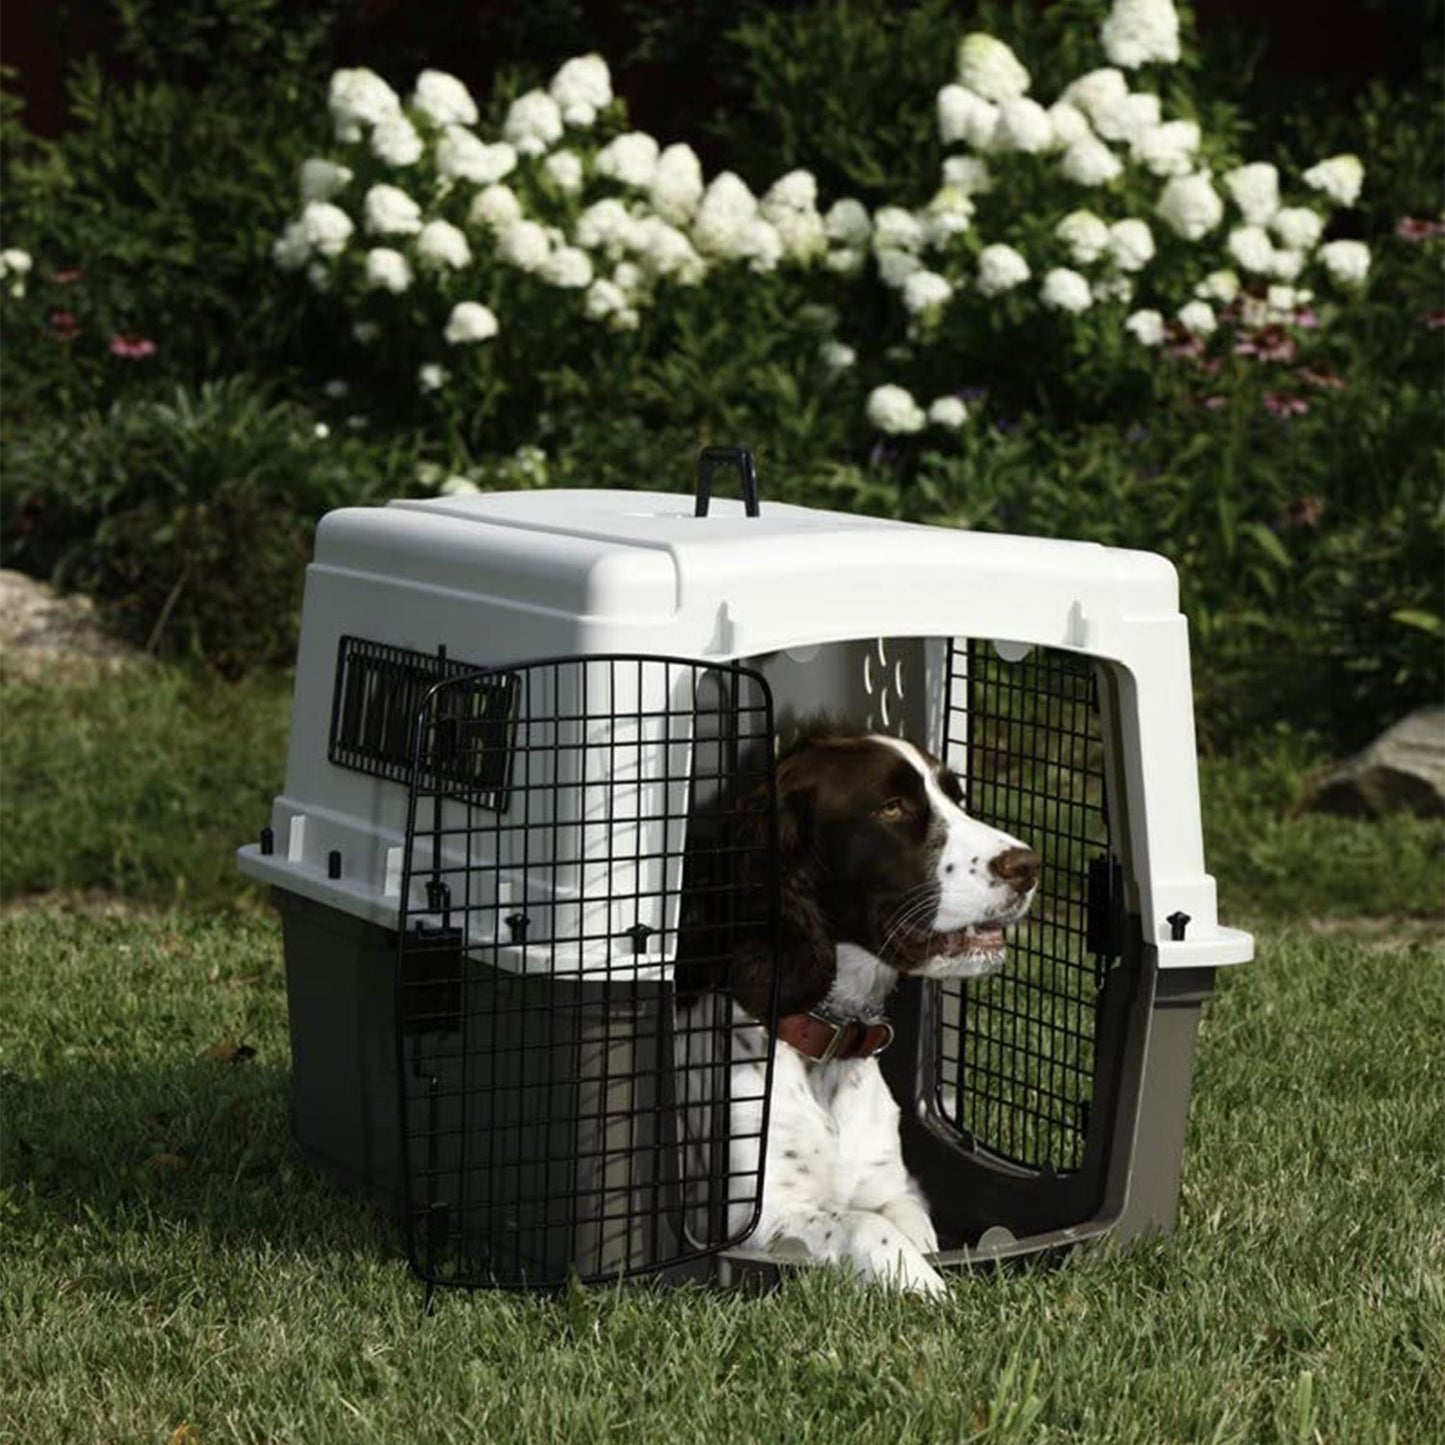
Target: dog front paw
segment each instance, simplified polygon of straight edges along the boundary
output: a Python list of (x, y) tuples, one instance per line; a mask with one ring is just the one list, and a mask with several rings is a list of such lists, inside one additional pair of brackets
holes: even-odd
[(938, 1236), (926, 1206), (912, 1195), (901, 1195), (880, 1206), (878, 1212), (896, 1226), (903, 1235), (924, 1255), (935, 1253), (938, 1248)]

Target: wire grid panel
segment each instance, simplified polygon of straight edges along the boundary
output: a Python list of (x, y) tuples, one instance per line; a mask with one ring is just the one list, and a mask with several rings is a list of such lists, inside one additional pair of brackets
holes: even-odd
[[(706, 1010), (676, 1008), (674, 968), (721, 969), (742, 950), (771, 952), (776, 908), (772, 701), (763, 678), (745, 669), (656, 657), (583, 657), (536, 662), (444, 681), (432, 690), (418, 716), (406, 838), (398, 971), (398, 1022), (409, 1232), (413, 1265), (430, 1281), (530, 1288), (653, 1272), (739, 1243), (757, 1220), (772, 1043), (764, 1019), (721, 1020)], [(507, 779), (505, 801), (475, 786), (479, 777)], [(732, 1067), (743, 1058), (763, 1064), (751, 1073)]]
[(1088, 1139), (1096, 1059), (1096, 1005), (1108, 971), (1118, 960), (1110, 942), (1100, 940), (1100, 888), (1115, 877), (1110, 841), (1097, 679), (1091, 659), (1049, 649), (1035, 649), (1020, 661), (1007, 661), (987, 642), (975, 639), (951, 646), (945, 755), (964, 779), (967, 809), (973, 815), (1022, 839), (1043, 857), (1038, 891), (1029, 918), (1010, 929), (1009, 961), (1001, 973), (988, 979), (945, 983), (935, 1016), (933, 1109), (984, 1153), (1029, 1170), (1065, 1173), (1080, 1169)]

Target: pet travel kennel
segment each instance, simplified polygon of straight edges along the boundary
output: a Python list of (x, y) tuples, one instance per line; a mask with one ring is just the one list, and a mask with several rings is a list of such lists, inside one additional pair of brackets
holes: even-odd
[[(768, 1029), (731, 1027), (689, 1003), (691, 981), (744, 948), (769, 957), (776, 917), (773, 757), (798, 720), (822, 710), (863, 730), (910, 736), (955, 767), (970, 813), (1027, 841), (1044, 859), (1038, 897), (1001, 974), (970, 982), (904, 981), (889, 1007), (897, 1038), (881, 1062), (902, 1107), (905, 1159), (929, 1197), (946, 1265), (1173, 1227), (1197, 1021), (1217, 967), (1250, 959), (1252, 938), (1220, 924), (1202, 849), (1187, 633), (1172, 566), (1158, 556), (1086, 544), (954, 531), (767, 503), (760, 506), (747, 452), (705, 451), (696, 494), (578, 490), (475, 495), (339, 510), (322, 519), (307, 579), (284, 794), (239, 866), (273, 888), (283, 921), (292, 1046), (293, 1125), (304, 1152), (339, 1179), (387, 1203), (405, 1218), (412, 1264), (427, 1282), (532, 1287), (629, 1275), (715, 1276), (746, 1265), (762, 1183), (736, 1133), (767, 1131), (767, 1092), (739, 1099), (729, 1062), (742, 1049), (772, 1061)], [(713, 472), (737, 467), (744, 500), (709, 499)]]

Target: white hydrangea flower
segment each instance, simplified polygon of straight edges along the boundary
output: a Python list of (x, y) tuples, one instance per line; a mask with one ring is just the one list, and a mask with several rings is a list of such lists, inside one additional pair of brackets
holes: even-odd
[(648, 216), (636, 223), (635, 241), (637, 250), (649, 270), (656, 276), (670, 277), (685, 285), (699, 284), (706, 274), (706, 263), (683, 232), (657, 216)]
[(1061, 100), (1077, 108), (1094, 124), (1098, 110), (1109, 111), (1123, 104), (1129, 93), (1127, 79), (1120, 70), (1112, 68), (1100, 68), (1083, 75), (1071, 83), (1064, 91)]
[(910, 314), (919, 316), (935, 312), (945, 306), (953, 294), (953, 287), (942, 275), (926, 270), (917, 270), (905, 279), (902, 289), (903, 304)]
[(660, 147), (655, 138), (648, 134), (634, 131), (617, 136), (599, 151), (593, 164), (596, 174), (615, 180), (621, 184), (639, 190), (648, 190), (651, 186), (660, 156)]
[(594, 53), (568, 60), (557, 72), (549, 84), (549, 94), (560, 110), (564, 123), (579, 128), (591, 127), (598, 113), (614, 99), (610, 72), (604, 57)]
[(1286, 320), (1291, 316), (1297, 305), (1305, 304), (1299, 301), (1296, 289), (1288, 285), (1272, 284), (1267, 288), (1266, 303), (1272, 314), (1271, 319), (1277, 321)]
[(1194, 168), (1194, 159), (1202, 140), (1199, 124), (1189, 120), (1176, 120), (1163, 123), (1146, 129), (1131, 142), (1131, 156), (1152, 173), (1164, 177), (1189, 174)]
[(1139, 343), (1147, 347), (1154, 347), (1160, 345), (1164, 338), (1164, 321), (1160, 311), (1152, 309), (1144, 309), (1133, 312), (1124, 322), (1124, 329), (1134, 336)]
[(425, 363), (418, 370), (418, 385), (422, 392), (428, 393), (440, 390), (450, 378), (450, 373), (443, 367), (436, 363)]
[(1213, 309), (1204, 300), (1192, 300), (1181, 307), (1176, 314), (1179, 322), (1191, 335), (1203, 337), (1211, 334), (1217, 329), (1217, 319)]
[(538, 271), (542, 279), (555, 286), (565, 289), (584, 289), (590, 285), (594, 277), (592, 262), (587, 253), (579, 248), (563, 245), (552, 251)]
[(1115, 0), (1110, 13), (1100, 27), (1099, 37), (1109, 59), (1116, 65), (1132, 70), (1150, 62), (1173, 64), (1180, 60), (1179, 18), (1171, 0)]
[(970, 229), (974, 206), (965, 194), (949, 186), (943, 186), (934, 196), (925, 210), (922, 223), (925, 235), (925, 245), (931, 249), (942, 249), (956, 236)]
[(853, 247), (843, 247), (829, 250), (824, 259), (825, 269), (844, 278), (851, 279), (861, 275), (866, 266), (867, 252), (861, 248)]
[(562, 115), (556, 101), (545, 91), (533, 90), (522, 95), (511, 103), (503, 124), (503, 136), (521, 155), (534, 156), (542, 154), (561, 138), (563, 131)]
[(649, 193), (649, 202), (658, 215), (674, 226), (686, 225), (692, 220), (705, 189), (700, 160), (690, 146), (678, 142), (665, 148), (658, 157)]
[(1133, 298), (1134, 286), (1129, 276), (1117, 271), (1113, 271), (1093, 281), (1092, 294), (1095, 300), (1127, 303)]
[(1233, 302), (1240, 292), (1241, 282), (1234, 270), (1222, 269), (1209, 273), (1194, 289), (1194, 295), (1202, 299), (1217, 301), (1226, 306)]
[(1116, 102), (1097, 104), (1091, 117), (1100, 136), (1107, 140), (1128, 143), (1132, 146), (1147, 132), (1158, 127), (1161, 120), (1161, 104), (1158, 96), (1151, 93), (1136, 92), (1127, 94)]
[(1162, 190), (1155, 214), (1178, 235), (1187, 240), (1198, 240), (1218, 226), (1223, 217), (1223, 202), (1213, 187), (1207, 170), (1171, 178)]
[(302, 201), (328, 201), (346, 187), (354, 177), (354, 173), (350, 168), (322, 158), (309, 158), (301, 164), (299, 175), (299, 190)]
[(748, 261), (750, 270), (759, 273), (767, 273), (776, 269), (784, 254), (783, 241), (777, 228), (761, 216), (755, 216), (744, 225), (738, 239), (736, 255)]
[(926, 414), (906, 389), (897, 385), (887, 384), (875, 388), (866, 399), (866, 415), (870, 424), (880, 431), (894, 435), (917, 433), (926, 425)]
[(1239, 167), (1224, 174), (1222, 180), (1247, 224), (1254, 226), (1263, 226), (1279, 208), (1278, 170), (1270, 163), (1256, 162)]
[(1005, 244), (996, 243), (985, 247), (978, 257), (978, 289), (985, 296), (994, 296), (1012, 289), (1030, 278), (1031, 272), (1026, 260), (1016, 249)]
[(1078, 142), (1091, 138), (1093, 133), (1090, 123), (1083, 111), (1069, 101), (1059, 100), (1049, 107), (1047, 113), (1054, 135), (1056, 146), (1064, 150)]
[(479, 494), (481, 489), (475, 481), (461, 474), (454, 474), (446, 477), (440, 484), (438, 488), (438, 495), (450, 497), (455, 496)]
[(517, 164), (517, 150), (505, 141), (487, 144), (466, 128), (454, 125), (447, 127), (437, 142), (436, 153), (438, 171), (444, 177), (462, 179), (481, 185), (487, 185), (501, 180), (512, 172)]
[(828, 239), (844, 247), (861, 248), (868, 246), (872, 232), (872, 224), (867, 209), (856, 199), (847, 198), (836, 201), (825, 215), (825, 232)]
[(830, 371), (839, 372), (853, 367), (856, 363), (857, 355), (855, 348), (832, 338), (823, 341), (819, 347), (819, 357), (824, 366)]
[(471, 253), (465, 234), (454, 225), (444, 220), (438, 219), (426, 223), (417, 237), (416, 248), (418, 260), (433, 269), (462, 269), (471, 263)]
[(478, 193), (471, 203), (468, 219), (471, 224), (484, 226), (492, 230), (499, 230), (521, 218), (521, 204), (512, 189), (505, 185), (493, 184)]
[(880, 209), (874, 214), (872, 240), (875, 250), (898, 250), (915, 252), (922, 248), (926, 238), (923, 224), (912, 212), (896, 206), (887, 206)]
[(627, 294), (612, 281), (599, 277), (588, 289), (584, 304), (584, 314), (591, 320), (604, 322), (610, 329), (620, 331), (637, 329), (640, 319)]
[(381, 335), (381, 327), (377, 322), (363, 320), (355, 323), (352, 328), (352, 336), (360, 345), (369, 345), (376, 341)]
[(1324, 219), (1316, 212), (1306, 207), (1285, 207), (1277, 211), (1269, 220), (1269, 224), (1284, 246), (1292, 250), (1309, 252), (1319, 241), (1324, 229)]
[(1364, 174), (1364, 168), (1358, 157), (1352, 154), (1341, 154), (1322, 161), (1304, 172), (1302, 178), (1306, 185), (1323, 193), (1338, 205), (1345, 207), (1353, 206), (1361, 190)]
[(1105, 184), (1119, 176), (1123, 170), (1122, 163), (1109, 148), (1096, 138), (1088, 137), (1067, 147), (1062, 157), (1060, 169), (1064, 178), (1076, 184), (1090, 187)]
[(559, 150), (548, 155), (542, 166), (544, 174), (562, 194), (575, 195), (582, 191), (584, 183), (583, 161), (575, 151)]
[(986, 159), (974, 156), (953, 156), (945, 159), (942, 166), (942, 181), (944, 186), (957, 191), (966, 197), (987, 193), (992, 188), (993, 180)]
[(33, 258), (30, 253), (20, 248), (7, 248), (0, 252), (0, 278), (12, 275), (23, 278), (33, 270)]
[(340, 69), (332, 75), (328, 90), (328, 104), (337, 140), (351, 142), (361, 140), (364, 126), (374, 126), (386, 119), (400, 113), (400, 99), (387, 82), (367, 68)]
[(504, 227), (497, 233), (496, 250), (501, 259), (525, 272), (537, 272), (546, 264), (552, 249), (547, 231), (538, 223), (523, 219)]
[(765, 218), (776, 221), (776, 214), (787, 209), (800, 210), (815, 209), (817, 200), (817, 182), (813, 174), (805, 169), (796, 169), (787, 173), (773, 184), (761, 199), (760, 209)]
[(307, 263), (311, 255), (311, 249), (302, 221), (298, 219), (287, 223), (279, 237), (273, 242), (271, 253), (274, 264), (280, 269), (287, 272), (297, 271)]
[(1274, 250), (1269, 273), (1285, 281), (1291, 281), (1298, 277), (1302, 270), (1305, 262), (1305, 257), (1303, 253), (1285, 248)]
[(473, 301), (462, 301), (453, 307), (444, 331), (445, 340), (452, 345), (479, 343), (497, 335), (500, 329), (498, 319), (489, 307)]
[(1043, 304), (1051, 309), (1079, 313), (1089, 308), (1094, 298), (1087, 278), (1078, 272), (1068, 268), (1054, 268), (1047, 272), (1043, 280), (1040, 294)]
[(647, 277), (642, 268), (633, 262), (623, 261), (615, 266), (612, 275), (612, 281), (629, 299), (634, 300), (644, 295), (647, 290)]
[(1008, 45), (989, 34), (977, 32), (965, 36), (958, 47), (958, 77), (962, 84), (987, 100), (997, 103), (1020, 97), (1030, 89), (1030, 76)]
[(351, 218), (337, 206), (329, 202), (311, 201), (302, 209), (301, 220), (302, 232), (309, 247), (324, 257), (337, 257), (346, 246), (355, 229)]
[(923, 269), (923, 263), (913, 252), (887, 247), (875, 249), (874, 253), (880, 279), (887, 286), (893, 289), (900, 289), (911, 275)]
[(436, 69), (425, 69), (418, 76), (411, 100), (412, 107), (430, 117), (432, 121), (441, 126), (453, 124), (475, 125), (479, 117), (477, 106), (464, 83), (451, 74)]
[(1065, 244), (1073, 261), (1079, 265), (1088, 265), (1097, 260), (1109, 248), (1110, 232), (1108, 225), (1095, 214), (1086, 210), (1077, 210), (1066, 215), (1054, 229), (1054, 235)]
[(1001, 152), (1041, 153), (1051, 148), (1055, 142), (1053, 127), (1044, 108), (1035, 101), (1026, 97), (1017, 97), (1001, 103), (992, 142), (992, 150)]
[(368, 289), (381, 289), (397, 294), (405, 293), (412, 283), (412, 271), (409, 263), (403, 254), (391, 248), (380, 247), (369, 250), (366, 260), (365, 279)]
[(1114, 265), (1122, 272), (1136, 272), (1143, 269), (1155, 255), (1155, 243), (1149, 227), (1143, 220), (1131, 218), (1114, 223), (1109, 229), (1109, 252)]
[(577, 243), (588, 250), (603, 250), (611, 257), (615, 257), (630, 249), (636, 249), (638, 242), (638, 223), (619, 199), (605, 198), (587, 207), (578, 218), (575, 232)]
[(385, 118), (373, 129), (371, 137), (371, 148), (374, 155), (385, 164), (396, 167), (412, 166), (423, 154), (424, 146), (422, 139), (409, 119), (401, 114)]
[(1342, 285), (1351, 286), (1362, 284), (1368, 276), (1371, 258), (1369, 248), (1363, 241), (1345, 239), (1329, 242), (1320, 247), (1318, 257), (1333, 280)]
[(950, 430), (957, 430), (963, 426), (967, 419), (968, 413), (965, 403), (957, 396), (944, 396), (934, 400), (928, 408), (927, 417), (929, 423)]
[(422, 229), (421, 208), (407, 193), (394, 186), (379, 184), (371, 187), (364, 198), (363, 211), (365, 227), (370, 233), (382, 235), (415, 235)]
[(1273, 271), (1274, 247), (1267, 233), (1262, 227), (1248, 225), (1231, 230), (1227, 242), (1227, 248), (1235, 260), (1243, 269), (1260, 274), (1269, 274)]
[(939, 91), (937, 99), (937, 115), (940, 140), (946, 145), (965, 143), (977, 150), (986, 150), (991, 147), (998, 118), (998, 106), (963, 85), (948, 84)]
[(745, 183), (734, 173), (725, 171), (714, 178), (705, 191), (693, 222), (692, 237), (695, 245), (703, 252), (725, 258), (739, 256), (744, 232), (757, 213), (757, 201)]

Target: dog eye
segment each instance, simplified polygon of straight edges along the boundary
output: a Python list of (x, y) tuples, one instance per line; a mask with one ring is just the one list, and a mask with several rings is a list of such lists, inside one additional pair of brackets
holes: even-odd
[(873, 816), (884, 822), (896, 822), (903, 818), (907, 810), (906, 806), (902, 799), (892, 798), (874, 810)]

